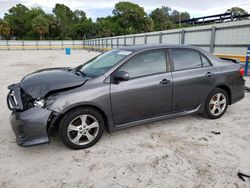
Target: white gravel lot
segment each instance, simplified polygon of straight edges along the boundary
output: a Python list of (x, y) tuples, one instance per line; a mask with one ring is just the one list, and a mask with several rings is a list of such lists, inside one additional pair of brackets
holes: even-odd
[[(66, 56), (64, 51), (44, 51), (0, 51), (0, 123), (0, 187), (37, 187), (157, 187), (250, 187), (250, 178), (244, 182), (236, 176), (239, 171), (250, 175), (250, 93), (246, 93), (245, 99), (231, 106), (223, 117), (217, 120), (209, 120), (199, 116), (188, 116), (144, 125), (119, 131), (111, 134), (105, 133), (99, 143), (89, 149), (78, 151), (71, 150), (65, 147), (57, 136), (53, 138), (50, 144), (24, 148), (17, 146), (15, 142), (15, 137), (12, 131), (8, 120), (10, 113), (6, 105), (7, 86), (20, 80), (25, 75), (39, 69), (51, 67), (75, 66), (80, 64), (99, 53), (74, 50), (70, 56)], [(218, 131), (222, 134), (216, 135), (210, 132)], [(250, 87), (250, 78), (246, 79)]]

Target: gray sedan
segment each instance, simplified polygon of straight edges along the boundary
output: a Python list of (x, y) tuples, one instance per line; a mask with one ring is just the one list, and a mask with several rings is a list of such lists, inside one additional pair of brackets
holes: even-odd
[(18, 145), (23, 146), (30, 146), (49, 142), (49, 135), (54, 130), (58, 130), (62, 141), (65, 145), (73, 149), (82, 149), (92, 146), (100, 140), (104, 130), (110, 132), (129, 127), (150, 122), (191, 114), (202, 114), (206, 117), (212, 119), (220, 118), (226, 111), (228, 106), (244, 98), (244, 70), (232, 60), (223, 60), (199, 48), (183, 45), (141, 45), (114, 49), (95, 58), (80, 66), (73, 68), (57, 68), (40, 70), (26, 76), (18, 83), (9, 86), (9, 93), (7, 97), (7, 104), (12, 112), (10, 120)]

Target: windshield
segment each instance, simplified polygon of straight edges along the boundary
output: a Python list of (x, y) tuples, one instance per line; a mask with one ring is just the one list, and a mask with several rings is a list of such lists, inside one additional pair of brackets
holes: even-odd
[(132, 53), (132, 51), (124, 50), (112, 50), (110, 51), (105, 53), (91, 60), (85, 64), (80, 67), (79, 72), (89, 77), (96, 77), (101, 75), (102, 74), (103, 74), (125, 57)]

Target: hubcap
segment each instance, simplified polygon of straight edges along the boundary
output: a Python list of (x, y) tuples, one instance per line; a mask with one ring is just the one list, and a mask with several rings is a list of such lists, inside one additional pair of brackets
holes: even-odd
[(93, 141), (96, 137), (99, 131), (99, 124), (95, 117), (85, 114), (86, 115), (82, 115), (78, 116), (72, 120), (68, 126), (67, 131), (67, 135), (70, 141), (75, 144), (78, 145), (85, 145)]
[(218, 93), (214, 95), (211, 99), (209, 105), (209, 109), (212, 115), (217, 116), (221, 115), (224, 111), (226, 107), (227, 103), (225, 95), (222, 93)]

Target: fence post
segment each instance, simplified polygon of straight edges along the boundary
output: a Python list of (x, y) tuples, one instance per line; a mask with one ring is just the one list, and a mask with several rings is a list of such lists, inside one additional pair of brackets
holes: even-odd
[(117, 36), (116, 41), (116, 45), (118, 49), (119, 47), (119, 38)]
[(147, 34), (145, 34), (144, 39), (144, 44), (147, 44)]
[(126, 46), (126, 36), (124, 36), (124, 46)]
[(37, 39), (36, 41), (36, 46), (38, 51), (39, 50), (38, 43)]
[(159, 44), (162, 44), (162, 33), (160, 31), (159, 36)]
[(51, 40), (49, 40), (50, 48), (51, 51), (52, 49)]
[(111, 39), (111, 48), (113, 48), (113, 36)]
[(212, 26), (211, 35), (210, 48), (210, 53), (214, 53), (214, 49), (215, 39), (216, 27), (214, 26)]
[(181, 36), (181, 44), (184, 44), (185, 42), (185, 31), (186, 30), (182, 29)]
[(64, 47), (63, 40), (61, 41), (62, 49), (64, 49)]
[(133, 35), (133, 45), (135, 45), (135, 35)]
[(9, 42), (10, 41), (6, 40), (7, 44), (7, 49), (10, 50), (9, 46)]
[(22, 40), (22, 48), (24, 51), (24, 40)]
[(250, 58), (250, 48), (249, 46), (246, 54), (246, 60), (245, 69), (244, 73), (245, 71), (245, 76), (249, 75), (248, 74), (249, 58), (250, 60), (249, 56)]

